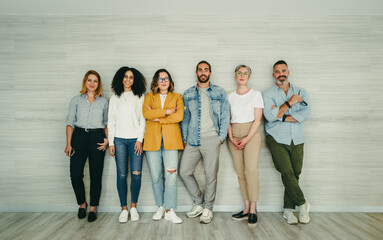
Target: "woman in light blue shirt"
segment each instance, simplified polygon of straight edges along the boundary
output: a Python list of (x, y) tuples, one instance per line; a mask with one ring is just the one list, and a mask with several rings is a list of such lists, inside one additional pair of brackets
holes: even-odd
[(102, 85), (100, 76), (95, 70), (90, 70), (85, 75), (82, 82), (82, 86), (81, 95), (74, 96), (70, 103), (67, 119), (66, 135), (67, 143), (65, 150), (65, 154), (70, 158), (70, 173), (72, 185), (75, 193), (77, 202), (80, 206), (78, 212), (78, 218), (82, 219), (86, 217), (87, 204), (85, 196), (85, 189), (83, 181), (83, 173), (86, 160), (89, 157), (90, 185), (90, 205), (88, 221), (92, 222), (96, 220), (96, 209), (99, 204), (102, 182), (102, 177), (105, 151), (108, 145), (107, 132), (108, 100), (102, 96)]

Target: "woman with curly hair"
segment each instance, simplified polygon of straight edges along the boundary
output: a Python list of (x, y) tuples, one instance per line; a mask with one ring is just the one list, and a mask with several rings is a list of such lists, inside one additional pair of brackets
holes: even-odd
[(144, 136), (146, 121), (142, 113), (142, 107), (144, 99), (144, 94), (146, 90), (146, 81), (143, 75), (136, 68), (122, 67), (116, 72), (111, 85), (114, 94), (110, 100), (109, 106), (108, 123), (109, 135), (108, 133), (109, 147), (109, 152), (111, 156), (115, 157), (117, 173), (117, 188), (121, 205), (122, 211), (119, 217), (119, 222), (124, 223), (128, 221), (127, 192), (128, 156), (129, 156), (131, 179), (130, 187), (131, 199), (130, 213), (132, 221), (138, 221), (140, 217), (136, 208), (140, 190), (141, 184), (143, 149), (142, 145)]
[(173, 93), (174, 87), (174, 83), (169, 72), (165, 69), (158, 69), (154, 75), (151, 85), (152, 92), (146, 95), (143, 107), (143, 116), (147, 119), (144, 148), (152, 179), (152, 185), (156, 203), (158, 207), (157, 212), (153, 215), (153, 220), (160, 220), (165, 214), (165, 219), (174, 223), (182, 223), (182, 219), (178, 217), (174, 211), (177, 205), (177, 184), (178, 162), (178, 150), (183, 150), (183, 145), (179, 123), (183, 120), (184, 106), (182, 96), (177, 93)]
[(80, 206), (78, 210), (78, 218), (82, 219), (86, 217), (87, 204), (85, 194), (85, 189), (83, 179), (83, 174), (85, 163), (89, 156), (90, 188), (90, 206), (88, 218), (89, 223), (97, 220), (96, 209), (99, 204), (102, 182), (102, 177), (104, 162), (105, 151), (108, 144), (107, 134), (108, 100), (102, 96), (102, 86), (100, 74), (93, 70), (89, 70), (85, 75), (82, 82), (82, 87), (81, 94), (72, 98), (69, 108), (69, 113), (67, 117), (66, 135), (67, 143), (65, 150), (65, 154), (70, 158), (70, 171), (71, 181), (76, 197), (77, 202)]

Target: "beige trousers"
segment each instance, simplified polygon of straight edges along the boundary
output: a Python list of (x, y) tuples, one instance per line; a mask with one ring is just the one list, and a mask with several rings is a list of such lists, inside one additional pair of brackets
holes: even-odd
[[(258, 130), (250, 141), (246, 144), (244, 148), (240, 150), (235, 150), (235, 145), (228, 140), (227, 142), (228, 146), (234, 165), (236, 173), (237, 174), (242, 196), (244, 201), (247, 200), (254, 202), (259, 200), (259, 183), (258, 162), (261, 146), (261, 136)], [(253, 122), (247, 123), (232, 123), (232, 130), (233, 138), (237, 140), (241, 140), (247, 136), (253, 123)]]

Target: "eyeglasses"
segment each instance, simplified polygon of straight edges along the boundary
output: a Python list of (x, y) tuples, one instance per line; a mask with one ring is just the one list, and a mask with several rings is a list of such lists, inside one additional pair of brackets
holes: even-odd
[[(299, 103), (304, 106), (305, 106), (309, 105), (302, 99), (302, 102)], [(298, 95), (300, 95), (301, 90), (299, 90)]]
[(248, 72), (237, 72), (236, 74), (240, 76), (248, 76), (249, 75)]
[(161, 82), (159, 83), (164, 82), (169, 82), (169, 78), (167, 77), (163, 78), (158, 78), (158, 82)]

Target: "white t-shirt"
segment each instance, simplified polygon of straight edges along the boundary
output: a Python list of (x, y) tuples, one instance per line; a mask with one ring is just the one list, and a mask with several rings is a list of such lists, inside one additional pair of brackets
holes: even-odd
[(134, 95), (132, 91), (122, 93), (120, 97), (115, 96), (117, 95), (112, 95), (109, 102), (108, 123), (108, 138), (110, 146), (114, 145), (114, 137), (117, 137), (126, 139), (137, 138), (137, 141), (143, 142), (146, 123), (146, 120), (143, 116), (142, 111), (142, 107), (144, 100), (144, 94), (139, 98), (138, 96)]
[(231, 123), (246, 123), (254, 121), (254, 108), (264, 108), (263, 98), (261, 92), (251, 89), (246, 94), (240, 95), (235, 91), (229, 94), (228, 99), (230, 105), (231, 119)]

